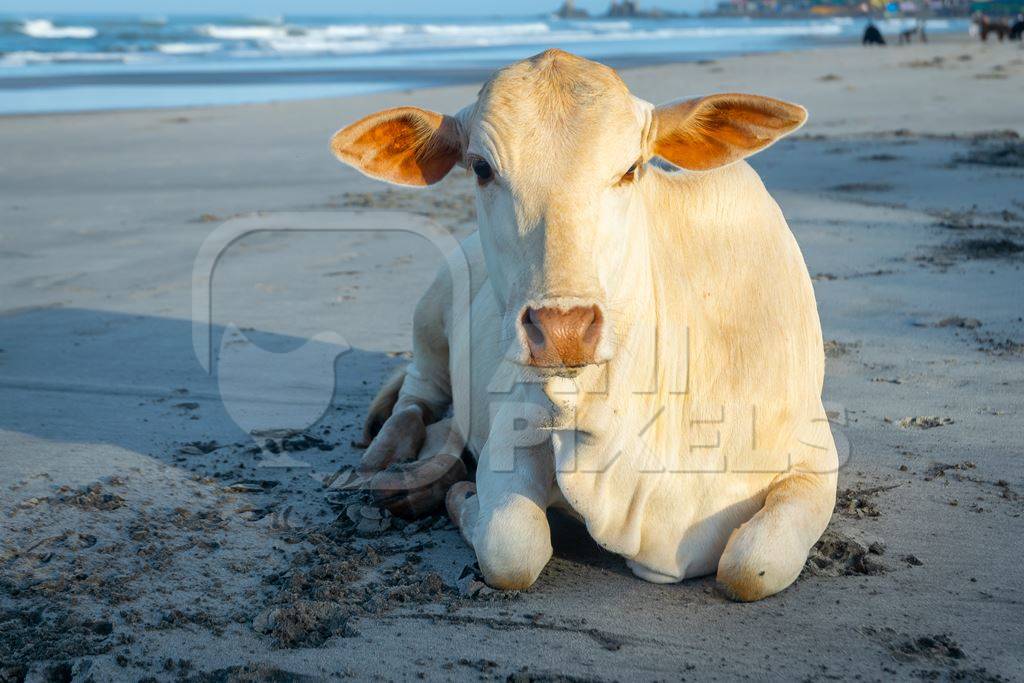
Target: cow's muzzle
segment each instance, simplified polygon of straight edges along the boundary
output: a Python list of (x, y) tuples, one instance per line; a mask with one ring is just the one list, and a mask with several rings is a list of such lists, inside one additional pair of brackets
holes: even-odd
[(597, 349), (601, 339), (604, 317), (599, 306), (575, 306), (563, 309), (556, 306), (529, 307), (524, 310), (519, 322), (524, 331), (528, 355), (527, 364), (534, 367), (556, 368), (565, 367), (581, 367), (597, 362)]

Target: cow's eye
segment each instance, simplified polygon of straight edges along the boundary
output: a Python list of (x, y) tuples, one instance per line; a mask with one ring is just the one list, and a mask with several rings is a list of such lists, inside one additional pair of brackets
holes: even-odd
[(631, 183), (635, 179), (638, 167), (638, 163), (635, 163), (624, 173), (619, 182), (622, 183)]
[(491, 181), (494, 177), (493, 169), (487, 161), (477, 158), (472, 163), (472, 168), (477, 178), (479, 185), (484, 185)]

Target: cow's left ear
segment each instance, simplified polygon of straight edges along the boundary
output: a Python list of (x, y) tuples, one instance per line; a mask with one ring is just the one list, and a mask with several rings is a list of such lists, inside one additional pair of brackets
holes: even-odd
[(802, 126), (808, 116), (806, 110), (801, 106), (766, 97), (742, 94), (718, 94), (654, 108), (649, 142), (649, 151), (686, 170), (710, 170), (744, 158), (766, 147)]
[(400, 107), (372, 114), (336, 132), (331, 139), (330, 148), (338, 159), (372, 177), (397, 184), (422, 186), (439, 182), (463, 157), (462, 141), (458, 121), (453, 117), (413, 107)]

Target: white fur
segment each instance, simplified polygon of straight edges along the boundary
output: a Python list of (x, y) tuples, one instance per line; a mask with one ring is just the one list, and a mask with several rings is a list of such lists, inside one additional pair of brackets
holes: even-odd
[[(653, 107), (611, 84), (594, 110), (577, 105), (568, 121), (542, 88), (503, 98), (513, 86), (498, 78), (484, 89), (479, 102), (457, 114), (468, 153), (488, 159), (498, 178), (477, 191), (478, 231), (463, 244), (474, 278), (471, 310), (451, 310), (451, 283), (444, 272), (424, 296), (417, 313), (414, 361), (400, 399), (435, 404), (469, 372), (470, 395), (450, 395), (456, 422), (479, 461), (476, 496), (465, 501), (462, 531), (475, 548), (487, 581), (501, 588), (525, 588), (535, 580), (552, 553), (545, 508), (558, 505), (580, 518), (598, 544), (625, 557), (637, 576), (660, 583), (716, 572), (727, 593), (745, 601), (772, 594), (792, 583), (830, 516), (835, 495), (837, 454), (821, 402), (824, 359), (815, 299), (803, 258), (782, 214), (755, 173), (743, 160), (703, 173), (668, 173), (647, 163), (633, 184), (615, 182), (634, 159), (650, 160)], [(522, 366), (524, 341), (516, 325), (525, 305), (578, 305), (599, 304), (605, 321), (598, 363), (576, 371), (538, 370)]]

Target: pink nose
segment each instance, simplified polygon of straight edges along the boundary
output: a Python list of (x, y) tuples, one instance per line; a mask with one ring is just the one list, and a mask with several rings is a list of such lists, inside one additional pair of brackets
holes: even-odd
[(547, 307), (529, 308), (525, 311), (521, 322), (526, 334), (530, 365), (537, 367), (578, 367), (594, 363), (597, 346), (601, 336), (603, 317), (598, 306), (576, 307), (565, 310)]

